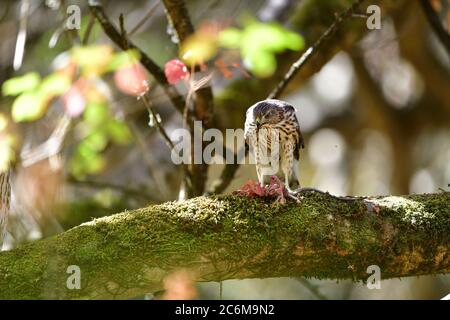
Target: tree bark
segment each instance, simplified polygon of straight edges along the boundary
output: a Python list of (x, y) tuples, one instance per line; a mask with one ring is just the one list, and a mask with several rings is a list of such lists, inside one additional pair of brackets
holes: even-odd
[(4, 236), (6, 232), (7, 223), (10, 210), (11, 187), (10, 176), (10, 170), (4, 172), (0, 172), (0, 249), (1, 251)]
[[(193, 121), (201, 121), (202, 130), (207, 129), (212, 127), (213, 114), (214, 108), (214, 99), (211, 84), (207, 84), (195, 92), (193, 113), (194, 119), (188, 123), (191, 135), (192, 145), (200, 142), (194, 142), (194, 125)], [(195, 31), (188, 12), (185, 1), (181, 0), (163, 0), (169, 22), (171, 23), (177, 35), (179, 44), (181, 44), (194, 34)], [(189, 198), (201, 195), (204, 193), (207, 179), (208, 165), (204, 163), (198, 164), (192, 163), (190, 166), (190, 171), (192, 178), (192, 188), (187, 188), (186, 192)], [(191, 152), (192, 159), (196, 158), (194, 147)], [(201, 148), (202, 152), (204, 148), (202, 144)], [(191, 111), (187, 110), (186, 115)], [(189, 100), (185, 103), (189, 104)]]
[[(339, 200), (327, 194), (305, 193), (301, 203), (290, 202), (280, 205), (269, 200), (232, 195), (226, 196), (200, 197), (180, 202), (171, 202), (101, 218), (81, 225), (59, 235), (23, 245), (11, 251), (0, 253), (0, 299), (64, 299), (129, 298), (163, 289), (162, 281), (166, 275), (181, 268), (191, 270), (198, 281), (293, 276), (342, 279), (365, 280), (370, 275), (366, 273), (368, 265), (380, 266), (382, 279), (450, 272), (450, 193), (446, 193), (362, 198), (351, 201)], [(66, 285), (69, 265), (78, 265), (81, 271), (81, 289), (69, 290)]]

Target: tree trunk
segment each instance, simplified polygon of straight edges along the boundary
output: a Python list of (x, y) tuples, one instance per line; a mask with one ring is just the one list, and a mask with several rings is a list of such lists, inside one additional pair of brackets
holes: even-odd
[[(290, 276), (363, 280), (368, 278), (367, 267), (374, 264), (380, 266), (382, 279), (450, 272), (450, 193), (362, 198), (352, 201), (339, 200), (326, 194), (306, 193), (300, 205), (292, 202), (282, 206), (270, 200), (237, 196), (200, 197), (181, 202), (170, 202), (97, 219), (81, 225), (59, 235), (23, 245), (11, 251), (0, 253), (0, 299), (84, 298), (129, 298), (162, 289), (162, 281), (166, 275), (181, 268), (191, 270), (199, 281)], [(81, 271), (81, 289), (69, 290), (66, 285), (69, 265), (78, 265)]]
[(10, 177), (10, 170), (6, 171), (7, 172), (0, 173), (0, 249), (1, 251), (4, 236), (6, 232), (7, 223), (10, 209), (11, 188)]

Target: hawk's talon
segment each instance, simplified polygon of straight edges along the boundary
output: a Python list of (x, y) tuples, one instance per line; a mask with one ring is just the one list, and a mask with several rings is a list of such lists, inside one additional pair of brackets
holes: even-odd
[(294, 200), (298, 203), (301, 203), (301, 199), (299, 196), (298, 198), (296, 193), (292, 193), (288, 191), (288, 197)]
[[(300, 126), (296, 114), (296, 109), (290, 104), (284, 101), (273, 99), (268, 99), (256, 103), (247, 110), (244, 130), (246, 143), (253, 151), (256, 162), (256, 170), (259, 182), (262, 182), (264, 177), (262, 169), (264, 168), (263, 164), (270, 164), (272, 170), (275, 162), (279, 161), (277, 168), (281, 170), (284, 176), (284, 184), (277, 176), (272, 176), (268, 185), (260, 184), (264, 190), (265, 196), (276, 197), (278, 202), (285, 203), (287, 198), (294, 199), (299, 202), (296, 192), (290, 189), (289, 181), (293, 179), (300, 185), (298, 170), (299, 150), (304, 147), (303, 138), (300, 130)], [(248, 183), (241, 189), (241, 194), (243, 189), (248, 190)], [(252, 186), (251, 188), (257, 191), (257, 187)], [(255, 195), (259, 192), (250, 192)]]
[(292, 190), (287, 189), (277, 176), (271, 176), (270, 181), (268, 185), (261, 186), (259, 182), (252, 180), (247, 181), (242, 187), (238, 189), (235, 193), (242, 195), (248, 196), (269, 197), (276, 197), (276, 201), (282, 204), (285, 204), (287, 199), (289, 198), (296, 201), (298, 203), (302, 202), (301, 201), (300, 197), (298, 197), (296, 192)]

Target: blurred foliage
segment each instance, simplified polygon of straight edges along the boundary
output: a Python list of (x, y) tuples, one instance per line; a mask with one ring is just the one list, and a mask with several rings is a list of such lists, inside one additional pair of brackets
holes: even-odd
[(239, 51), (246, 67), (257, 77), (270, 77), (275, 71), (277, 66), (276, 59), (276, 54), (280, 53), (286, 50), (298, 51), (303, 49), (305, 45), (303, 37), (295, 32), (289, 30), (277, 23), (266, 23), (260, 22), (254, 19), (247, 19), (242, 29), (231, 27), (220, 30), (220, 26), (218, 26), (213, 23), (205, 23), (199, 27), (198, 31), (183, 42), (180, 49), (180, 57), (189, 65), (201, 64), (216, 56), (219, 48), (237, 50)]
[(244, 62), (251, 71), (258, 77), (270, 77), (275, 71), (277, 66), (276, 59), (276, 54), (288, 50), (298, 51), (303, 49), (305, 45), (303, 37), (296, 33), (288, 30), (282, 26), (276, 23), (263, 23), (252, 20), (246, 24), (242, 30), (235, 28), (228, 28), (220, 32), (219, 37), (219, 43), (223, 48), (239, 49)]
[(40, 75), (36, 72), (31, 72), (22, 76), (10, 79), (4, 82), (2, 89), (2, 94), (6, 96), (11, 95), (13, 96), (18, 95), (26, 91), (35, 90), (33, 89), (37, 88), (41, 80)]
[(70, 171), (76, 177), (81, 178), (87, 174), (97, 173), (105, 167), (105, 160), (101, 153), (102, 153), (110, 142), (121, 144), (125, 144), (131, 141), (131, 134), (125, 123), (112, 117), (109, 112), (106, 102), (99, 101), (88, 103), (83, 114), (84, 125), (83, 130), (85, 135), (78, 145), (74, 154), (69, 164)]
[(98, 192), (94, 192), (92, 196), (86, 197), (82, 199), (76, 199), (66, 204), (64, 215), (60, 216), (59, 220), (61, 224), (66, 230), (74, 227), (84, 222), (110, 214), (112, 212), (121, 212), (129, 208), (129, 205), (126, 198), (118, 196), (116, 192), (112, 192), (109, 188)]
[[(77, 118), (82, 115), (80, 126), (82, 130), (81, 138), (69, 163), (70, 172), (76, 177), (81, 178), (87, 174), (97, 173), (105, 167), (105, 160), (101, 154), (109, 143), (126, 144), (131, 141), (131, 134), (126, 123), (112, 115), (109, 106), (109, 102), (103, 90), (99, 85), (99, 78), (110, 72), (117, 72), (139, 60), (139, 54), (133, 50), (115, 53), (109, 45), (93, 45), (92, 46), (76, 47), (71, 50), (64, 65), (43, 78), (36, 72), (32, 72), (6, 80), (2, 86), (2, 93), (6, 96), (17, 96), (12, 105), (12, 119), (16, 122), (36, 121), (43, 117), (54, 100), (59, 97), (68, 117)], [(14, 158), (10, 140), (2, 138), (2, 151), (1, 168), (5, 169), (6, 164)]]
[(201, 64), (214, 57), (217, 52), (217, 48), (216, 33), (211, 31), (207, 28), (200, 28), (199, 30), (187, 39), (181, 44), (180, 51), (180, 55), (185, 62), (189, 65)]

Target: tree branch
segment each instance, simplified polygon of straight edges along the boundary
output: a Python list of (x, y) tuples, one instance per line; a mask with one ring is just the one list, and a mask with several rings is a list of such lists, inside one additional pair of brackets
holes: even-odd
[[(180, 44), (195, 32), (194, 27), (190, 19), (184, 0), (163, 0), (169, 22), (172, 24), (176, 32)], [(202, 127), (207, 129), (212, 127), (213, 114), (214, 108), (214, 102), (212, 89), (209, 85), (196, 90), (195, 95), (193, 115), (197, 121), (201, 121)], [(204, 164), (193, 164), (190, 166), (190, 170), (192, 178), (192, 188), (187, 188), (188, 197), (197, 196), (204, 193), (207, 177), (208, 165), (203, 163)], [(192, 139), (194, 138), (194, 122), (189, 123)], [(195, 148), (192, 148), (191, 155), (192, 159), (194, 159)], [(192, 140), (192, 146), (195, 142)]]
[(11, 176), (10, 178), (11, 170), (9, 169), (5, 172), (0, 172), (0, 250), (3, 243), (3, 239), (6, 232), (6, 228), (10, 211), (11, 187)]
[(432, 29), (442, 44), (445, 48), (448, 54), (450, 55), (450, 35), (444, 28), (441, 21), (431, 5), (431, 1), (427, 0), (421, 0), (422, 8)]
[[(128, 298), (160, 290), (165, 276), (182, 267), (191, 271), (198, 281), (219, 281), (227, 279), (259, 278), (284, 276), (363, 280), (369, 276), (366, 272), (368, 265), (379, 265), (382, 279), (450, 272), (450, 193), (403, 196), (375, 197), (352, 201), (337, 200), (326, 194), (306, 193), (300, 205), (290, 201), (287, 205), (276, 205), (265, 199), (251, 198), (239, 196), (201, 197), (182, 202), (171, 202), (101, 218), (81, 225), (59, 235), (23, 245), (15, 250), (0, 253), (0, 299), (83, 298)], [(67, 290), (66, 281), (69, 276), (66, 272), (69, 265), (78, 265), (81, 271), (81, 290)]]
[(186, 40), (190, 35), (194, 33), (194, 28), (190, 20), (187, 8), (183, 0), (163, 0), (164, 5), (166, 9), (169, 21), (173, 26), (177, 34), (178, 39), (180, 43)]
[[(148, 97), (147, 98), (146, 94), (139, 96), (142, 100), (148, 111), (149, 116), (153, 118), (154, 125), (160, 134), (163, 138), (170, 151), (173, 152), (175, 148), (175, 146), (161, 123), (158, 115), (155, 111)], [(181, 166), (183, 170), (184, 174), (184, 178), (185, 182), (189, 188), (191, 188), (192, 180), (192, 176), (187, 167), (186, 164), (182, 163)]]
[(91, 13), (92, 13), (101, 25), (106, 35), (119, 47), (123, 50), (136, 49), (139, 53), (141, 57), (140, 61), (142, 64), (162, 87), (176, 109), (181, 113), (183, 113), (184, 105), (184, 100), (183, 98), (174, 87), (169, 85), (165, 76), (164, 72), (154, 61), (132, 42), (128, 39), (123, 39), (120, 33), (107, 17), (99, 0), (89, 0), (88, 2)]
[(149, 10), (139, 22), (130, 30), (129, 35), (130, 37), (135, 33), (145, 24), (158, 8), (160, 4), (160, 2), (158, 1), (151, 6)]
[(292, 78), (294, 77), (301, 68), (311, 57), (322, 45), (326, 39), (332, 36), (348, 18), (352, 17), (352, 14), (356, 11), (359, 6), (364, 0), (356, 0), (347, 10), (340, 14), (336, 16), (335, 20), (330, 26), (317, 40), (312, 46), (307, 49), (297, 61), (293, 63), (291, 67), (285, 76), (271, 93), (269, 94), (268, 99), (273, 99), (279, 97)]

